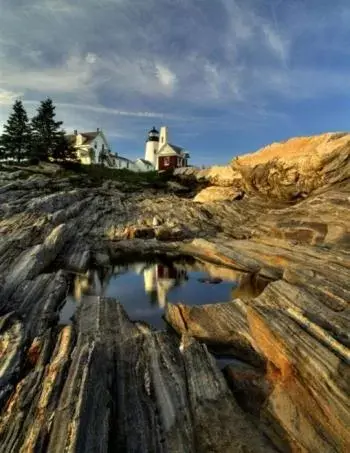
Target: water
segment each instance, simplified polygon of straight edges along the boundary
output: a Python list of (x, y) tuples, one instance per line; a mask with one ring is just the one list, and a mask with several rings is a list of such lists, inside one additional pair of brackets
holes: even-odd
[(60, 323), (65, 324), (69, 323), (79, 303), (84, 295), (92, 295), (112, 297), (121, 302), (132, 320), (142, 320), (157, 328), (164, 328), (164, 322), (162, 318), (165, 306), (169, 302), (176, 303), (180, 302), (189, 305), (198, 305), (230, 301), (236, 297), (254, 297), (260, 293), (267, 283), (253, 276), (223, 267), (194, 260), (185, 259), (172, 260), (164, 258), (154, 260), (119, 263), (112, 267), (103, 269), (91, 269), (84, 275), (77, 275), (74, 279), (70, 292), (60, 314)]

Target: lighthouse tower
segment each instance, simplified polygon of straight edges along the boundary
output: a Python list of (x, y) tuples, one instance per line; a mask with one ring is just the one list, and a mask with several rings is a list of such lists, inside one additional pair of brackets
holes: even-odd
[(148, 136), (145, 147), (145, 159), (153, 164), (156, 169), (157, 167), (157, 158), (156, 154), (159, 148), (159, 132), (153, 126), (153, 129), (149, 131)]

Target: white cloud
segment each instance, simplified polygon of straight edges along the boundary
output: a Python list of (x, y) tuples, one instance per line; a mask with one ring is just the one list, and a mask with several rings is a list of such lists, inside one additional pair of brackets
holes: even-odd
[(289, 52), (289, 48), (287, 40), (282, 38), (280, 34), (269, 24), (264, 24), (261, 29), (269, 46), (274, 53), (284, 62), (287, 60)]
[(177, 79), (176, 75), (170, 69), (165, 66), (161, 64), (158, 63), (155, 65), (156, 69), (156, 73), (158, 78), (160, 82), (164, 87), (169, 88), (170, 91), (173, 91), (175, 87)]
[(91, 68), (91, 64), (86, 61), (78, 55), (70, 55), (62, 64), (43, 68), (31, 69), (24, 71), (17, 65), (14, 64), (4, 65), (0, 79), (0, 86), (6, 86), (17, 89), (41, 92), (47, 95), (53, 93), (67, 93), (72, 92), (78, 94), (91, 88), (93, 84), (93, 73)]
[(8, 105), (13, 104), (14, 101), (19, 98), (23, 95), (23, 93), (17, 92), (7, 91), (0, 89), (0, 105)]
[[(80, 104), (60, 103), (55, 104), (60, 107), (69, 108), (69, 109), (86, 111), (98, 113), (104, 113), (110, 115), (123, 116), (128, 117), (151, 118), (169, 118), (176, 119), (175, 115), (168, 115), (164, 113), (159, 112), (139, 111), (128, 111), (96, 105)], [(32, 103), (35, 101), (25, 101), (28, 103)]]
[(88, 53), (87, 53), (85, 57), (85, 61), (90, 64), (94, 64), (97, 60), (97, 55), (94, 53), (90, 52)]
[(54, 15), (61, 14), (71, 14), (77, 10), (77, 6), (73, 4), (70, 0), (40, 0), (36, 1), (26, 6), (29, 10), (31, 9), (36, 10), (44, 14), (50, 14)]

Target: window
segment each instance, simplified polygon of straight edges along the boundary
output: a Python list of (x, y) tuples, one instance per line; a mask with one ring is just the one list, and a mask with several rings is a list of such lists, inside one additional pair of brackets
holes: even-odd
[(164, 162), (164, 166), (169, 166), (170, 164), (170, 158), (168, 157), (164, 157), (163, 164)]

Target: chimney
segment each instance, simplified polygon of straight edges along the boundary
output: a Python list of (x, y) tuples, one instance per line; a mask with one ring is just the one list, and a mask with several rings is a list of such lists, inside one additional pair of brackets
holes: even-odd
[(78, 133), (78, 131), (76, 130), (74, 130), (74, 135), (77, 135)]
[(97, 128), (97, 132), (100, 132), (100, 128)]
[(161, 146), (168, 143), (168, 127), (164, 126), (163, 125), (160, 129), (160, 146)]

